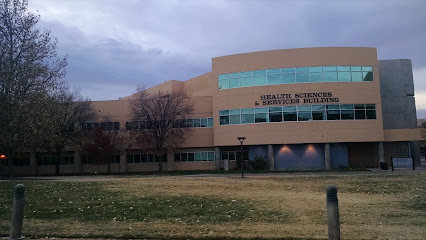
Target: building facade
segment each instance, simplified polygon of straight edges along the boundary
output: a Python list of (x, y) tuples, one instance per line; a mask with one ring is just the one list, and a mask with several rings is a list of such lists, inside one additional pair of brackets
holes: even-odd
[[(178, 149), (171, 150), (163, 162), (163, 168), (169, 171), (186, 170), (211, 170), (224, 168), (224, 160), (229, 160), (232, 169), (235, 165), (235, 160), (241, 156), (239, 137), (245, 137), (243, 158), (251, 160), (256, 156), (268, 158), (269, 170), (329, 169), (338, 167), (363, 168), (377, 168), (380, 162), (390, 163), (392, 157), (412, 157), (419, 162), (419, 145), (420, 135), (416, 125), (416, 114), (411, 60), (378, 60), (376, 48), (326, 48), (290, 49), (248, 53), (212, 58), (212, 72), (184, 81), (169, 81), (151, 88), (147, 91), (164, 91), (185, 90), (194, 102), (195, 110), (186, 123), (193, 130), (186, 142)], [(131, 96), (118, 100), (92, 102), (100, 119), (96, 124), (107, 130), (123, 132), (133, 128), (129, 107)], [(138, 149), (118, 149), (112, 160), (111, 172), (141, 172), (158, 170), (159, 159)], [(72, 150), (61, 159), (61, 173), (70, 174), (106, 172), (107, 166), (93, 164), (80, 150)], [(53, 174), (55, 170), (51, 157), (45, 154), (32, 153), (14, 169), (19, 174)]]

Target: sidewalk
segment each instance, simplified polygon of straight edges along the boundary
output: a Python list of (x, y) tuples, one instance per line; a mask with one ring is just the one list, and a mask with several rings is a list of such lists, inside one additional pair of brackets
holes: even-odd
[[(368, 169), (365, 171), (342, 171), (338, 172), (332, 171), (294, 172), (262, 172), (258, 173), (248, 172), (244, 172), (244, 177), (250, 178), (257, 177), (271, 177), (278, 176), (283, 177), (306, 176), (332, 176), (355, 175), (359, 175), (396, 174), (413, 174), (426, 172), (426, 164), (422, 164), (421, 166), (416, 167), (416, 170), (404, 170), (396, 169), (395, 171), (387, 170), (382, 170), (378, 168)], [(160, 175), (153, 174), (155, 175), (88, 175), (66, 176), (37, 176), (17, 177), (18, 180), (39, 180), (62, 181), (82, 181), (86, 182), (111, 181), (116, 181), (127, 180), (133, 178), (146, 178), (159, 177)], [(222, 178), (241, 178), (241, 172), (225, 173), (205, 173), (185, 175), (173, 175), (175, 174), (168, 175), (166, 171), (161, 177), (174, 177), (197, 178), (207, 178), (205, 177), (213, 178), (217, 177)], [(7, 180), (0, 180), (1, 181), (9, 181)]]

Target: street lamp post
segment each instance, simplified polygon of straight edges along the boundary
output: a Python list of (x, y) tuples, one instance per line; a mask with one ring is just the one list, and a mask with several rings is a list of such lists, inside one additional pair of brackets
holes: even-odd
[(243, 154), (243, 143), (246, 138), (247, 137), (240, 137), (236, 138), (240, 141), (241, 149), (240, 156), (241, 170), (242, 178), (244, 178), (244, 169)]

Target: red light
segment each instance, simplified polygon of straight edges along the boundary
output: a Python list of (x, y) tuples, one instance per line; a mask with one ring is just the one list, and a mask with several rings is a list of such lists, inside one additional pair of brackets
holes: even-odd
[(2, 154), (0, 155), (0, 159), (6, 159), (6, 155)]

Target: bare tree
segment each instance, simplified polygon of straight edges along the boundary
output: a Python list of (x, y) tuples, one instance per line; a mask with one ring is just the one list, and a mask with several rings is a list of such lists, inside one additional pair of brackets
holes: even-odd
[(152, 151), (159, 156), (159, 172), (162, 172), (162, 156), (167, 154), (167, 149), (172, 149), (178, 147), (184, 142), (191, 130), (185, 126), (185, 119), (193, 110), (193, 105), (187, 93), (183, 91), (177, 91), (165, 92), (161, 91), (155, 92), (150, 92), (143, 88), (139, 87), (134, 97), (131, 101), (131, 110), (134, 121), (139, 124), (132, 132), (133, 137), (137, 138), (136, 142), (140, 143), (140, 147), (148, 151)]
[(7, 155), (10, 168), (16, 153), (25, 149), (34, 141), (34, 137), (43, 136), (41, 123), (40, 119), (46, 118), (50, 115), (48, 111), (51, 98), (50, 95), (65, 76), (66, 57), (62, 58), (57, 56), (57, 40), (51, 37), (50, 31), (37, 29), (37, 24), (40, 17), (28, 12), (28, 0), (0, 0), (0, 117), (0, 152)]
[(49, 118), (44, 118), (43, 121), (45, 124), (45, 133), (49, 133), (45, 136), (46, 142), (40, 141), (42, 144), (38, 149), (44, 149), (51, 152), (54, 152), (56, 156), (56, 174), (59, 175), (59, 167), (61, 155), (62, 155), (66, 146), (74, 147), (82, 143), (82, 141), (89, 135), (83, 128), (83, 124), (90, 122), (94, 119), (96, 115), (92, 107), (90, 100), (82, 97), (78, 90), (69, 90), (68, 86), (62, 85), (52, 96), (52, 100), (49, 106), (51, 114)]
[(111, 159), (116, 150), (115, 145), (115, 139), (118, 133), (114, 132), (107, 132), (100, 128), (95, 128), (83, 144), (83, 151), (89, 155), (93, 159), (96, 164), (100, 165), (107, 164), (108, 168), (108, 173), (110, 173), (110, 167)]

